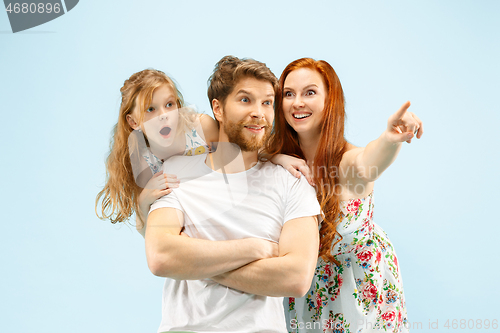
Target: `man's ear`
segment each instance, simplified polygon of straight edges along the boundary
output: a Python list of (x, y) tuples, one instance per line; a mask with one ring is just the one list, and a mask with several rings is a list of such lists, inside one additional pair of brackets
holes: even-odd
[(219, 100), (215, 99), (213, 99), (212, 102), (212, 108), (215, 119), (220, 122), (223, 120), (223, 108), (222, 104)]
[(127, 121), (131, 128), (135, 130), (139, 128), (139, 125), (130, 114), (127, 114), (126, 117)]

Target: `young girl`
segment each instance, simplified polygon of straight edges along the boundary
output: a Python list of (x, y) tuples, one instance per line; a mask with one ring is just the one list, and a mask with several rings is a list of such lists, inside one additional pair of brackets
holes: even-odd
[[(210, 147), (208, 143), (217, 142), (218, 130), (216, 122), (210, 116), (197, 114), (191, 109), (184, 107), (184, 101), (174, 82), (162, 71), (147, 69), (134, 74), (126, 81), (120, 90), (122, 97), (118, 121), (114, 128), (110, 153), (106, 161), (107, 179), (105, 187), (98, 194), (96, 199), (96, 213), (100, 219), (108, 219), (113, 223), (126, 221), (135, 212), (137, 221), (136, 228), (144, 236), (145, 230), (144, 226), (149, 207), (156, 199), (171, 192), (171, 188), (178, 187), (178, 181), (175, 175), (162, 174), (161, 169), (164, 160), (173, 155), (194, 155), (208, 153)], [(101, 215), (97, 211), (99, 202), (101, 202)]]

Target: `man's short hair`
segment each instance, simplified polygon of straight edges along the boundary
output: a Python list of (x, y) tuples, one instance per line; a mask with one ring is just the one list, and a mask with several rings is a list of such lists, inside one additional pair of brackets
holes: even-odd
[(249, 77), (268, 82), (272, 85), (275, 94), (275, 98), (278, 88), (278, 81), (276, 77), (264, 63), (248, 58), (240, 59), (233, 56), (225, 56), (216, 64), (213, 72), (208, 81), (209, 85), (207, 94), (212, 108), (212, 102), (214, 98), (224, 105), (227, 97), (231, 94), (234, 88), (241, 79)]

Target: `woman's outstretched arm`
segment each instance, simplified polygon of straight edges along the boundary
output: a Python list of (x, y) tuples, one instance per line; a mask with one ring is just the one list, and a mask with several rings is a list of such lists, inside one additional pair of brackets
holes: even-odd
[(369, 143), (366, 147), (354, 149), (346, 153), (344, 157), (344, 168), (354, 167), (356, 177), (360, 178), (366, 182), (372, 182), (379, 178), (382, 173), (394, 162), (401, 148), (402, 143), (406, 141), (410, 144), (415, 135), (419, 140), (423, 134), (423, 123), (417, 116), (412, 113), (407, 111), (410, 106), (410, 102), (406, 102), (397, 112), (390, 116), (387, 124), (387, 128), (379, 138)]

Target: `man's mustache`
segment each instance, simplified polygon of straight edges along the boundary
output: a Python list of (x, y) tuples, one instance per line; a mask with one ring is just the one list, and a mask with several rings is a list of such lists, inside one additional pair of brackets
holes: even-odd
[(265, 128), (269, 128), (270, 126), (270, 124), (266, 121), (256, 121), (248, 122), (242, 121), (237, 125), (244, 126), (261, 126)]

